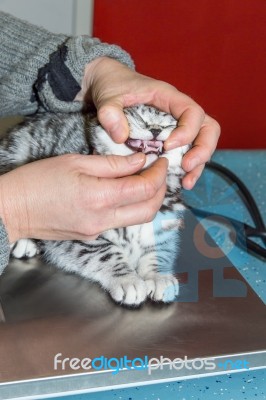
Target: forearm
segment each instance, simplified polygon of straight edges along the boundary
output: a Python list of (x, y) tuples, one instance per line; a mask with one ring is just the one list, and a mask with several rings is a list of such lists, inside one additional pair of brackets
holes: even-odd
[(60, 111), (66, 112), (79, 110), (83, 107), (81, 102), (74, 101), (75, 96), (79, 92), (85, 66), (96, 58), (106, 56), (117, 60), (133, 68), (133, 63), (129, 55), (117, 46), (100, 43), (99, 39), (94, 39), (87, 36), (81, 36), (73, 38), (60, 34), (54, 34), (4, 13), (0, 12), (0, 115), (29, 114), (36, 112), (40, 108), (53, 112)]

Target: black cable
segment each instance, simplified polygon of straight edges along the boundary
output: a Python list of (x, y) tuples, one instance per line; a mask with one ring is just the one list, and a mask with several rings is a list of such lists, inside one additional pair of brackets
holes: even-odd
[[(230, 179), (234, 183), (238, 186), (240, 195), (241, 195), (242, 199), (246, 206), (249, 211), (251, 217), (254, 222), (256, 227), (258, 231), (264, 231), (264, 235), (266, 232), (266, 228), (264, 222), (257, 205), (253, 197), (248, 189), (242, 181), (231, 171), (225, 167), (215, 162), (212, 161), (206, 164), (207, 169), (218, 171), (222, 176)], [(266, 246), (266, 237), (263, 241)]]
[(254, 255), (262, 257), (266, 259), (266, 249), (250, 238), (257, 237), (261, 239), (266, 246), (266, 228), (262, 216), (254, 199), (250, 192), (243, 182), (231, 171), (225, 167), (215, 162), (211, 161), (205, 165), (209, 169), (219, 173), (219, 175), (237, 185), (241, 197), (248, 210), (251, 217), (254, 223), (255, 227), (253, 227), (245, 223), (232, 218), (226, 217), (223, 215), (215, 215), (205, 211), (188, 206), (196, 215), (203, 216), (207, 216), (213, 219), (219, 217), (226, 218), (234, 227), (237, 234), (236, 245), (242, 249), (249, 249)]

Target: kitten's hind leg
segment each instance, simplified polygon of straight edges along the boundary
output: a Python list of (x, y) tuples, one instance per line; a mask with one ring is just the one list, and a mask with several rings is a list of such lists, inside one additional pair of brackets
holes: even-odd
[(18, 125), (9, 135), (5, 137), (0, 140), (0, 173), (2, 174), (10, 171), (17, 167), (25, 164), (30, 161), (31, 157), (30, 156), (31, 141), (32, 139), (31, 135), (27, 131), (27, 126), (22, 128)]
[(16, 258), (20, 259), (21, 258), (29, 258), (33, 257), (39, 253), (39, 249), (37, 245), (33, 240), (29, 239), (21, 239), (16, 242), (10, 246), (11, 248), (11, 255)]

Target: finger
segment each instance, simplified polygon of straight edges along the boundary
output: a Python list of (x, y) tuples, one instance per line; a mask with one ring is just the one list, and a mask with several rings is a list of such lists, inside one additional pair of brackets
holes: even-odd
[(187, 152), (183, 158), (182, 162), (182, 166), (184, 170), (188, 172), (191, 171), (198, 166), (205, 163), (210, 160), (211, 157), (216, 148), (217, 144), (220, 134), (220, 126), (215, 120), (208, 116), (206, 116), (204, 123), (198, 135), (193, 144), (192, 149)]
[(168, 150), (191, 143), (192, 143), (197, 136), (202, 126), (205, 116), (204, 112), (200, 106), (195, 103), (185, 109), (181, 115), (178, 121), (178, 127), (172, 132), (170, 136), (165, 143), (165, 149)]
[(123, 111), (123, 105), (117, 100), (113, 99), (112, 101), (110, 100), (105, 104), (99, 107), (97, 114), (100, 122), (104, 129), (105, 129), (115, 142), (120, 143), (124, 143), (128, 137), (129, 133), (129, 129), (128, 125), (127, 120)]
[(109, 221), (109, 225), (108, 229), (119, 227), (129, 226), (141, 224), (149, 222), (154, 219), (156, 214), (160, 208), (163, 202), (165, 196), (166, 186), (165, 182), (158, 191), (156, 195), (152, 199), (134, 204), (121, 207), (114, 209), (111, 217)]
[(126, 176), (131, 175), (139, 170), (144, 166), (146, 159), (145, 154), (139, 152), (133, 154), (129, 156), (121, 156), (109, 155), (105, 156), (101, 155), (93, 155), (89, 156), (85, 155), (74, 155), (75, 160), (75, 164), (78, 168), (80, 173), (81, 172), (86, 175), (93, 176), (101, 178), (117, 178)]
[(205, 164), (202, 164), (195, 168), (190, 172), (186, 174), (182, 180), (182, 184), (183, 188), (187, 190), (191, 190), (194, 186), (201, 175), (203, 170), (204, 170)]
[(98, 181), (95, 185), (94, 193), (94, 203), (96, 208), (103, 209), (110, 208), (110, 209), (138, 203), (143, 201), (147, 201), (153, 198), (165, 183), (167, 171), (168, 162), (166, 159), (160, 158), (153, 166), (137, 175), (135, 175), (124, 177), (117, 179), (98, 179)]
[(165, 143), (165, 149), (168, 150), (190, 143), (196, 138), (204, 120), (205, 114), (203, 110), (195, 101), (185, 94), (179, 91), (174, 87), (164, 82), (156, 82), (157, 89), (154, 93), (152, 100), (147, 103), (157, 107), (163, 111), (167, 112), (174, 116), (178, 121), (178, 127), (173, 132)]

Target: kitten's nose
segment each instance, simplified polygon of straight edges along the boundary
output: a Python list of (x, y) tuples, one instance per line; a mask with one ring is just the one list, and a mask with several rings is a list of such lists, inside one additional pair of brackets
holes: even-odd
[(158, 135), (162, 132), (162, 130), (157, 128), (154, 128), (150, 129), (150, 132), (154, 135), (152, 136), (156, 139)]

